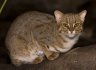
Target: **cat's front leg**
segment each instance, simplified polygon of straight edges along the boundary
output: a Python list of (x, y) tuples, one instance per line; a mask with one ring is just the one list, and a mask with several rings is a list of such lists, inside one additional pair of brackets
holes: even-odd
[(46, 54), (47, 59), (50, 60), (54, 60), (59, 57), (59, 53), (50, 51), (48, 54)]
[(45, 56), (46, 56), (48, 60), (54, 60), (59, 57), (59, 52), (51, 51), (48, 47), (44, 46), (43, 48)]
[(44, 59), (44, 57), (42, 56), (40, 56), (36, 58), (32, 63), (32, 64), (36, 64), (41, 63)]

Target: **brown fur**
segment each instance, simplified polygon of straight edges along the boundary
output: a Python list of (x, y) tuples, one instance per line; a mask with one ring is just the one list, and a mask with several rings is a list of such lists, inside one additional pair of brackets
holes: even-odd
[[(24, 63), (29, 63), (36, 64), (42, 62), (44, 59), (44, 54), (49, 60), (53, 60), (55, 59), (59, 56), (60, 50), (58, 50), (58, 48), (66, 50), (63, 52), (65, 52), (71, 49), (71, 48), (75, 43), (76, 43), (78, 38), (76, 36), (76, 40), (72, 40), (68, 39), (68, 42), (63, 36), (64, 34), (64, 36), (68, 34), (68, 30), (70, 30), (72, 32), (74, 30), (76, 31), (76, 35), (80, 36), (78, 35), (81, 33), (82, 29), (83, 21), (81, 21), (80, 16), (79, 14), (65, 14), (67, 15), (63, 14), (62, 16), (64, 17), (60, 18), (60, 22), (57, 18), (59, 17), (57, 16), (56, 15), (57, 14), (58, 14), (58, 10), (57, 13), (55, 12), (55, 16), (56, 20), (56, 22), (53, 16), (48, 14), (38, 12), (34, 11), (35, 12), (29, 12), (24, 14), (20, 16), (14, 21), (9, 30), (8, 34), (6, 38), (6, 45), (10, 53), (11, 61), (12, 59), (13, 64), (17, 65), (26, 64)], [(39, 50), (40, 52), (42, 51), (43, 53), (39, 55)], [(70, 46), (69, 47), (64, 47), (66, 46), (68, 45), (69, 45)], [(75, 27), (73, 27), (73, 24), (75, 24)], [(71, 47), (70, 45), (71, 45), (70, 43), (72, 43), (72, 45)], [(65, 43), (69, 42), (68, 43), (68, 44)], [(63, 45), (66, 44), (65, 46)], [(51, 51), (50, 49), (51, 47)]]

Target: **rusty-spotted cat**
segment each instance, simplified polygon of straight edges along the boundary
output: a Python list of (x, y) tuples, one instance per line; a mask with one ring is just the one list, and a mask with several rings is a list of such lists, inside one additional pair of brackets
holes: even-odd
[(17, 18), (12, 24), (8, 32), (6, 39), (6, 45), (10, 53), (10, 55), (9, 53), (12, 63), (18, 66), (22, 64), (35, 64), (39, 63), (43, 61), (45, 56), (50, 60), (52, 60), (56, 59), (59, 55), (59, 53), (66, 52), (70, 50), (77, 41), (79, 37), (82, 32), (83, 28), (83, 24), (87, 11), (85, 10), (79, 13), (66, 13), (66, 14), (61, 12), (57, 10), (54, 13), (55, 17), (49, 14), (39, 12), (35, 11), (33, 11), (25, 13)]

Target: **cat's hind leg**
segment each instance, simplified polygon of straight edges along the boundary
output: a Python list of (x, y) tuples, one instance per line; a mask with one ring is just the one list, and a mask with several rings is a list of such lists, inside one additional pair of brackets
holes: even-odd
[(14, 66), (19, 66), (23, 64), (23, 62), (21, 60), (15, 59), (11, 57), (11, 60), (12, 64), (16, 65)]

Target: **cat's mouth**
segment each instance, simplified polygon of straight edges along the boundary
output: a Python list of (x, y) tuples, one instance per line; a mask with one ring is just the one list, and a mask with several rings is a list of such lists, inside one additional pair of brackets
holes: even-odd
[(78, 34), (73, 34), (75, 35), (66, 35), (67, 38), (72, 39), (76, 38)]

